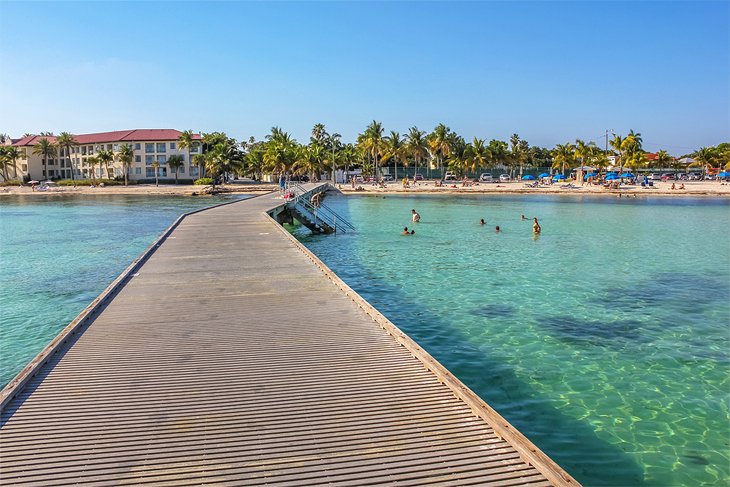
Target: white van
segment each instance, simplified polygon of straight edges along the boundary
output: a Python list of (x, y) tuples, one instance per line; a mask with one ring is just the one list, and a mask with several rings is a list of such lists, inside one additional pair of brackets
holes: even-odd
[(482, 182), (489, 182), (487, 183), (495, 182), (491, 173), (482, 173), (479, 178), (479, 181)]

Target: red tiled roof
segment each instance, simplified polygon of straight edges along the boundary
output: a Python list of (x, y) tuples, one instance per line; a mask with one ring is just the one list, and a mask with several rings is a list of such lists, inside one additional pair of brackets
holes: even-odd
[(655, 153), (645, 153), (645, 156), (647, 160), (651, 161), (656, 160), (658, 159), (658, 155)]
[[(174, 129), (136, 129), (132, 130), (73, 135), (77, 142), (82, 145), (87, 144), (122, 142), (166, 141), (174, 141), (178, 140), (182, 132)], [(54, 143), (57, 137), (51, 136), (41, 136), (31, 135), (14, 142), (13, 146), (29, 146), (36, 145), (40, 139), (45, 138)], [(194, 134), (193, 138), (197, 140), (201, 139), (200, 134)]]

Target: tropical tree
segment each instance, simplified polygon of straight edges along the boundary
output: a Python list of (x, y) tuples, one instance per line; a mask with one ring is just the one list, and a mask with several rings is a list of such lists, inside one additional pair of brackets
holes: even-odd
[(429, 136), (429, 147), (431, 150), (433, 155), (437, 158), (439, 169), (443, 172), (443, 159), (448, 156), (451, 150), (452, 145), (455, 140), (451, 129), (442, 123), (441, 123), (435, 127), (433, 131)]
[(446, 165), (451, 171), (455, 172), (461, 177), (468, 169), (471, 151), (469, 146), (461, 136), (455, 136), (449, 142), (449, 150), (448, 155), (445, 160)]
[(0, 145), (0, 174), (5, 182), (6, 181), (9, 180), (9, 173), (10, 161), (6, 154), (7, 146)]
[(2, 150), (1, 156), (4, 167), (3, 170), (4, 179), (7, 180), (9, 179), (9, 173), (7, 170), (8, 166), (13, 169), (13, 178), (17, 179), (18, 175), (17, 160), (22, 157), (22, 153), (17, 147), (9, 146), (0, 146), (0, 150)]
[(585, 166), (591, 159), (595, 154), (596, 144), (592, 141), (587, 143), (580, 139), (576, 139), (574, 153), (574, 157), (580, 161), (580, 166)]
[(559, 144), (552, 150), (553, 162), (552, 169), (560, 169), (562, 174), (564, 175), (566, 165), (572, 165), (575, 161), (575, 146), (569, 142), (565, 144)]
[(635, 151), (627, 154), (625, 164), (626, 167), (634, 171), (638, 171), (638, 170), (646, 167), (648, 163), (648, 159), (646, 158), (646, 154), (642, 151)]
[(87, 158), (87, 164), (88, 164), (90, 168), (91, 178), (93, 183), (95, 184), (96, 180), (96, 175), (95, 170), (96, 164), (100, 163), (99, 162), (96, 156), (92, 156)]
[(158, 174), (160, 166), (161, 166), (160, 162), (156, 159), (151, 163), (151, 167), (154, 169), (155, 183), (156, 188), (159, 184), (158, 185), (158, 180), (159, 174)]
[(47, 167), (47, 163), (49, 158), (55, 157), (56, 153), (57, 153), (55, 144), (45, 137), (38, 140), (37, 145), (33, 148), (33, 153), (42, 157), (43, 169), (43, 173), (44, 177), (48, 178)]
[(213, 188), (215, 188), (216, 180), (220, 175), (226, 175), (231, 172), (238, 172), (242, 170), (244, 166), (244, 155), (235, 139), (227, 137), (224, 133), (224, 138), (214, 145), (209, 147), (205, 157), (206, 169), (210, 172), (213, 179)]
[(277, 173), (281, 176), (289, 172), (297, 158), (298, 153), (297, 148), (297, 144), (286, 131), (285, 132), (278, 127), (272, 127), (271, 133), (266, 136), (264, 159), (264, 169), (271, 173)]
[(492, 161), (494, 165), (502, 166), (506, 165), (509, 158), (508, 147), (509, 147), (507, 143), (503, 141), (492, 139), (489, 143), (488, 148), (491, 155)]
[(377, 169), (379, 165), (380, 158), (383, 154), (385, 149), (385, 141), (383, 137), (383, 128), (381, 123), (374, 120), (367, 126), (365, 131), (360, 138), (359, 144), (368, 155), (372, 157), (375, 178), (377, 178)]
[(383, 158), (383, 162), (393, 160), (394, 164), (394, 177), (397, 181), (398, 177), (397, 169), (399, 161), (403, 161), (405, 167), (407, 164), (408, 148), (406, 140), (402, 138), (399, 132), (395, 131), (391, 131), (389, 136), (385, 136), (385, 148)]
[(479, 139), (474, 137), (469, 150), (467, 162), (469, 170), (473, 172), (480, 172), (482, 168), (487, 167), (491, 161), (491, 154), (483, 139)]
[(111, 178), (109, 167), (109, 163), (114, 162), (114, 155), (111, 151), (102, 149), (96, 154), (96, 158), (99, 164), (104, 164), (105, 169), (107, 178)]
[(76, 171), (74, 161), (75, 157), (72, 157), (72, 148), (78, 145), (78, 143), (75, 138), (71, 133), (67, 132), (62, 132), (56, 139), (56, 143), (58, 147), (62, 149), (66, 154), (71, 168), (71, 172), (74, 189), (76, 186), (75, 173)]
[(175, 175), (175, 184), (178, 184), (178, 173), (180, 168), (184, 166), (184, 159), (181, 155), (173, 154), (167, 160), (167, 164), (174, 173)]
[(206, 158), (205, 154), (200, 153), (195, 155), (194, 155), (192, 159), (192, 163), (196, 165), (198, 168), (198, 175), (199, 177), (203, 177), (204, 173), (204, 169), (206, 165)]
[(518, 166), (519, 168), (519, 174), (521, 178), (523, 170), (523, 165), (527, 162), (529, 154), (529, 144), (524, 140), (520, 139), (519, 134), (513, 134), (510, 138), (510, 157), (507, 159), (510, 163), (512, 176), (514, 176), (514, 172)]
[(609, 143), (613, 149), (617, 152), (618, 156), (618, 160), (619, 166), (623, 159), (623, 149), (625, 140), (622, 136), (618, 134), (614, 134)]
[(406, 140), (407, 154), (414, 159), (415, 168), (417, 173), (422, 160), (428, 156), (429, 152), (429, 147), (426, 138), (426, 133), (414, 126), (409, 129), (409, 133), (405, 136)]
[(247, 150), (244, 157), (245, 168), (248, 173), (252, 175), (255, 180), (261, 180), (263, 170), (265, 163), (264, 159), (265, 149), (265, 144), (261, 141), (255, 141), (252, 136), (247, 145)]
[(707, 174), (708, 170), (708, 166), (713, 166), (717, 163), (719, 168), (720, 165), (717, 151), (712, 147), (703, 147), (698, 150), (692, 154), (696, 164), (702, 166), (704, 174)]
[(661, 150), (657, 152), (657, 157), (655, 161), (654, 160), (654, 165), (658, 168), (664, 168), (669, 166), (673, 162), (674, 158), (670, 156), (666, 150)]
[(123, 174), (124, 178), (124, 185), (127, 186), (128, 184), (128, 173), (134, 159), (134, 155), (133, 148), (131, 144), (123, 144), (120, 148), (118, 155), (119, 160), (122, 165)]
[(292, 166), (293, 173), (299, 175), (308, 175), (313, 179), (323, 171), (325, 160), (324, 148), (322, 144), (315, 143), (308, 146), (300, 146), (296, 148), (295, 162)]
[(196, 146), (194, 145), (199, 144), (196, 138), (194, 132), (191, 130), (187, 130), (182, 132), (178, 139), (178, 147), (182, 150), (187, 149), (189, 150)]

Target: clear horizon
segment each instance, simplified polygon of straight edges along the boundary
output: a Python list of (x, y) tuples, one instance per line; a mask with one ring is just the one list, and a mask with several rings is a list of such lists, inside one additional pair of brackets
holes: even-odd
[(665, 150), (675, 156), (730, 140), (730, 1), (668, 2), (540, 2), (255, 3), (241, 2), (203, 3), (88, 3), (0, 3), (0, 15), (5, 21), (0, 37), (0, 131), (16, 137), (41, 131), (83, 133), (140, 128), (171, 128), (206, 132), (223, 131), (236, 139), (262, 138), (273, 125), (282, 127), (301, 142), (307, 142), (313, 125), (321, 122), (350, 142), (374, 119), (404, 134), (413, 124), (428, 132), (442, 122), (464, 137), (507, 140), (515, 132), (532, 145), (548, 147), (580, 138), (602, 144), (605, 129), (625, 135), (631, 128), (642, 134), (647, 151)]

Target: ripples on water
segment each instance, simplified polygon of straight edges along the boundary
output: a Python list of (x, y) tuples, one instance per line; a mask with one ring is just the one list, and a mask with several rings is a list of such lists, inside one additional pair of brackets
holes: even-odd
[(174, 221), (182, 213), (221, 202), (226, 200), (212, 197), (117, 196), (98, 195), (89, 197), (50, 195), (0, 197), (0, 309), (3, 315), (0, 330), (0, 384), (5, 384), (18, 372)]
[[(730, 203), (726, 200), (613, 199), (473, 196), (459, 198), (418, 196), (329, 198), (326, 202), (358, 225), (357, 234), (312, 237), (300, 229), (294, 232), (349, 284), (437, 358), (585, 485), (726, 485), (730, 483), (730, 415), (728, 411), (730, 379)], [(416, 207), (423, 217), (412, 238), (399, 235), (404, 226), (411, 226), (410, 209)], [(520, 214), (539, 217), (544, 233), (533, 240), (530, 221), (520, 221)]]

